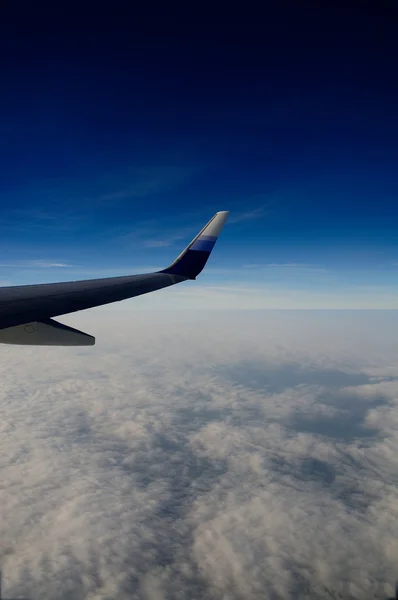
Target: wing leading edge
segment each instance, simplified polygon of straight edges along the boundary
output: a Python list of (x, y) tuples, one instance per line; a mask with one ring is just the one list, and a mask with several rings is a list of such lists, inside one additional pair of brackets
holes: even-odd
[(93, 337), (52, 320), (53, 317), (119, 301), (155, 291), (188, 280), (195, 279), (203, 269), (228, 216), (228, 210), (217, 213), (170, 266), (158, 272), (147, 274), (59, 283), (8, 287), (0, 288), (0, 343), (8, 343), (36, 345), (92, 345), (95, 341)]

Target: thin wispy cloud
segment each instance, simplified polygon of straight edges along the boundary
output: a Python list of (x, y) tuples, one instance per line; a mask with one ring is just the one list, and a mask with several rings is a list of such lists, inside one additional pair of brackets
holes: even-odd
[(140, 222), (131, 230), (127, 233), (117, 236), (117, 241), (131, 245), (138, 245), (147, 248), (162, 248), (174, 245), (180, 243), (183, 247), (185, 243), (189, 243), (193, 238), (200, 226), (200, 225), (188, 227), (184, 226), (176, 228), (174, 223), (170, 228), (170, 224), (164, 224), (164, 220), (159, 220), (153, 219)]
[(149, 240), (143, 244), (146, 247), (155, 248), (166, 247), (171, 245), (173, 241), (167, 240)]
[(1, 199), (7, 208), (7, 212), (0, 225), (0, 231), (15, 234), (28, 232), (35, 233), (72, 232), (83, 229), (98, 222), (99, 211), (107, 209), (113, 203), (122, 203), (131, 199), (143, 199), (169, 192), (188, 182), (201, 171), (201, 167), (189, 165), (151, 165), (144, 167), (138, 167), (102, 175), (41, 180), (27, 183)]
[(250, 264), (245, 264), (244, 263), (243, 268), (295, 268), (300, 267), (300, 268), (304, 267), (313, 266), (308, 264), (300, 263), (248, 263)]
[(272, 213), (276, 210), (277, 200), (272, 194), (266, 193), (260, 193), (256, 194), (252, 194), (243, 200), (245, 201), (233, 202), (230, 205), (231, 213), (227, 223), (234, 224), (263, 218)]
[(242, 269), (278, 269), (297, 270), (306, 271), (321, 272), (325, 272), (329, 271), (326, 268), (311, 264), (305, 263), (297, 263), (291, 262), (293, 263), (250, 263), (242, 265)]
[(200, 171), (199, 167), (173, 165), (169, 166), (155, 165), (133, 170), (129, 175), (124, 177), (124, 187), (112, 190), (102, 194), (98, 197), (98, 201), (109, 202), (124, 200), (130, 198), (143, 198), (167, 192), (183, 184)]
[(148, 240), (144, 242), (144, 246), (150, 248), (160, 248), (170, 246), (184, 239), (186, 236), (181, 233), (177, 233), (179, 234), (171, 235), (166, 238)]
[(270, 212), (270, 208), (268, 207), (259, 207), (249, 211), (233, 214), (230, 215), (229, 222), (230, 224), (234, 224), (246, 221), (248, 221), (260, 218), (264, 216)]
[(0, 268), (29, 268), (36, 269), (38, 268), (42, 269), (51, 268), (72, 268), (74, 265), (62, 262), (45, 260), (37, 260), (21, 261), (18, 260), (14, 261), (10, 261), (6, 263), (0, 263)]
[(0, 231), (20, 233), (26, 232), (31, 233), (43, 232), (43, 234), (56, 231), (59, 232), (73, 232), (83, 227), (87, 222), (87, 215), (81, 214), (77, 214), (75, 209), (72, 214), (71, 210), (62, 206), (53, 205), (50, 209), (39, 209), (23, 208), (9, 209), (6, 220), (0, 225)]
[(313, 268), (313, 265), (301, 263), (270, 263), (266, 265), (264, 265), (270, 268)]

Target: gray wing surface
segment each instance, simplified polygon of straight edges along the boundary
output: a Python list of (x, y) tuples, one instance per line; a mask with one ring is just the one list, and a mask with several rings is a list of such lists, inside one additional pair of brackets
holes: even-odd
[(9, 287), (0, 289), (0, 329), (36, 320), (41, 320), (122, 300), (144, 294), (170, 286), (183, 281), (188, 278), (159, 273), (92, 280), (47, 284)]
[(53, 317), (119, 301), (162, 289), (195, 278), (203, 269), (220, 232), (229, 214), (226, 210), (217, 213), (201, 231), (170, 267), (158, 272), (139, 275), (58, 283), (8, 287), (0, 288), (0, 342), (33, 345), (92, 345), (95, 341), (93, 337), (68, 327), (52, 320)]

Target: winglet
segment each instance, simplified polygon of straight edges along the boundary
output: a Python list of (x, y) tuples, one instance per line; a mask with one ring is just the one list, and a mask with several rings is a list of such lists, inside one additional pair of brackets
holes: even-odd
[(214, 216), (185, 249), (170, 266), (159, 272), (185, 277), (188, 279), (196, 279), (197, 275), (202, 271), (206, 263), (222, 229), (229, 215), (229, 211), (219, 211)]

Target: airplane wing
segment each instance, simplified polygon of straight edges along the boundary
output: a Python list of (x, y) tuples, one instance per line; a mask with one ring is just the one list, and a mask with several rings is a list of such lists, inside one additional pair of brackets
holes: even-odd
[(96, 338), (53, 320), (53, 317), (119, 301), (158, 290), (188, 280), (196, 279), (197, 275), (202, 271), (227, 218), (230, 211), (220, 211), (215, 215), (171, 265), (161, 271), (147, 274), (69, 282), (6, 287), (0, 288), (0, 343), (31, 345), (93, 345)]

